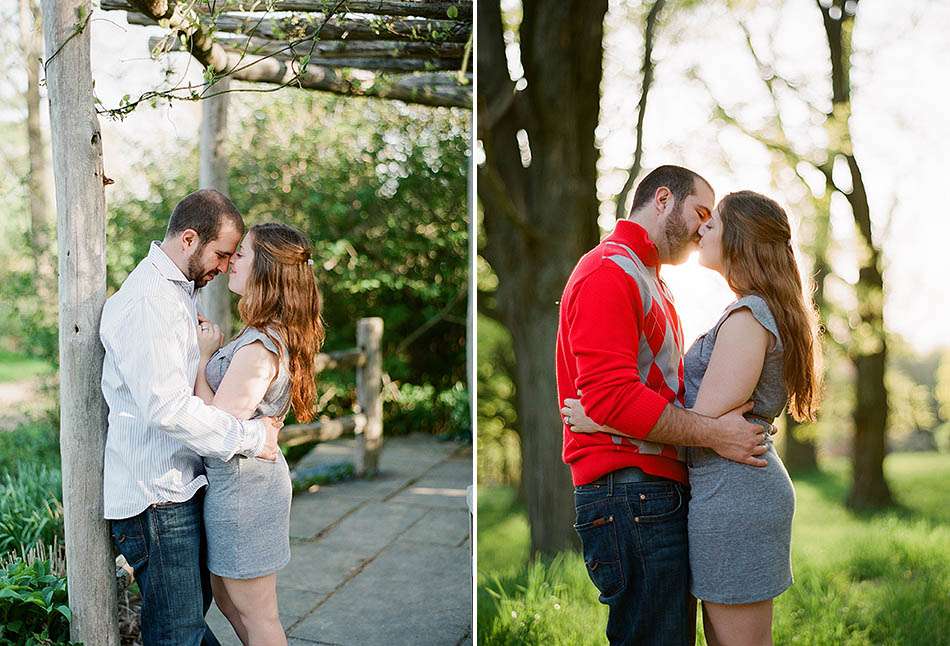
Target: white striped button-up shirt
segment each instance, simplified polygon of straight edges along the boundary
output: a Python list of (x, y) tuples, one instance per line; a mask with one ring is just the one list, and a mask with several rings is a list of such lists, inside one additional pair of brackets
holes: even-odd
[(104, 507), (106, 520), (134, 517), (152, 504), (187, 501), (206, 483), (202, 455), (227, 461), (237, 453), (254, 457), (262, 451), (266, 436), (262, 420), (242, 421), (205, 403), (193, 393), (200, 358), (197, 337), (196, 288), (154, 241), (147, 256), (131, 273), (118, 291), (106, 301), (101, 318), (100, 337), (105, 349), (101, 388), (109, 409), (104, 468)]

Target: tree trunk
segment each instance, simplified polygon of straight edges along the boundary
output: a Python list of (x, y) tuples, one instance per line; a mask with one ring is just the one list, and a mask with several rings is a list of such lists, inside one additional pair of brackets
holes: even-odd
[(515, 375), (522, 448), (522, 481), (531, 529), (531, 553), (551, 554), (577, 545), (572, 526), (574, 516), (570, 475), (561, 458), (562, 434), (554, 370), (554, 352), (560, 294), (577, 259), (598, 242), (595, 131), (599, 114), (603, 24), (607, 0), (552, 2), (524, 1), (520, 34), (521, 60), (528, 86), (516, 92), (507, 71), (499, 2), (486, 1), (478, 4), (480, 90), (478, 94), (480, 135), (485, 151), (485, 163), (480, 167), (478, 192), (485, 210), (486, 256), (498, 277), (497, 303), (500, 317), (512, 335), (517, 366)]
[[(200, 141), (199, 182), (200, 188), (210, 188), (229, 196), (228, 179), (228, 160), (226, 152), (227, 114), (229, 94), (225, 93), (202, 101), (202, 118), (200, 130)], [(230, 338), (232, 331), (232, 321), (230, 305), (230, 292), (228, 288), (228, 274), (224, 273), (218, 276), (199, 292), (199, 306), (205, 315), (220, 326), (226, 338)], [(212, 87), (211, 93), (224, 92), (231, 86), (228, 78), (223, 78)]]
[(62, 484), (64, 497), (65, 533), (69, 600), (72, 613), (70, 632), (72, 641), (106, 646), (119, 645), (114, 560), (107, 523), (103, 518), (103, 463), (106, 429), (106, 406), (99, 387), (104, 353), (97, 333), (106, 293), (105, 210), (101, 138), (95, 108), (90, 61), (90, 16), (93, 9), (89, 0), (43, 0), (43, 17), (47, 58), (47, 74), (58, 218), (60, 310), (59, 317)]
[(815, 443), (797, 436), (800, 425), (786, 410), (784, 417), (786, 422), (784, 434), (783, 461), (789, 473), (795, 474), (817, 469), (817, 460)]
[(871, 226), (870, 209), (861, 171), (853, 150), (849, 121), (851, 112), (850, 75), (853, 29), (858, 3), (836, 0), (827, 8), (819, 0), (818, 7), (821, 13), (829, 48), (832, 70), (832, 111), (829, 115), (831, 139), (828, 146), (833, 157), (841, 155), (847, 162), (852, 184), (850, 191), (838, 189), (849, 201), (860, 244), (860, 265), (857, 292), (859, 323), (854, 331), (849, 353), (856, 369), (855, 392), (853, 459), (853, 483), (847, 502), (851, 508), (880, 508), (893, 503), (883, 472), (883, 461), (885, 456), (888, 397), (885, 381), (886, 343), (883, 315), (884, 293), (879, 249), (875, 246)]
[(37, 289), (42, 297), (52, 297), (52, 283), (54, 275), (50, 245), (51, 210), (52, 204), (47, 149), (41, 125), (39, 81), (42, 52), (41, 14), (34, 0), (19, 0), (19, 16), (20, 44), (27, 73), (27, 91), (25, 96), (27, 107), (27, 134), (29, 153), (29, 174), (27, 180), (31, 228), (31, 238)]

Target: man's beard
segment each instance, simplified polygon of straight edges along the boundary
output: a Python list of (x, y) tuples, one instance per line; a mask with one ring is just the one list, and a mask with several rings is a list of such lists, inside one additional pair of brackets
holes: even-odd
[(683, 206), (682, 202), (676, 209), (667, 219), (664, 230), (664, 234), (669, 258), (668, 262), (672, 264), (677, 264), (685, 261), (690, 251), (694, 236), (690, 234), (683, 216)]
[(201, 258), (204, 245), (203, 243), (192, 255), (189, 259), (187, 268), (188, 272), (186, 278), (194, 282), (196, 288), (203, 288), (210, 280), (205, 277), (209, 272), (202, 267), (201, 262)]

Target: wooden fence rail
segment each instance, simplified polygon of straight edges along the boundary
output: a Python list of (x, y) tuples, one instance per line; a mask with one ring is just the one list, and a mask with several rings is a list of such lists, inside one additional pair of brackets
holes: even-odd
[(315, 363), (315, 374), (328, 370), (338, 370), (356, 367), (357, 410), (354, 415), (333, 419), (326, 419), (311, 423), (286, 426), (280, 433), (280, 444), (289, 447), (319, 441), (328, 441), (350, 433), (356, 435), (356, 446), (354, 458), (355, 470), (358, 476), (371, 475), (377, 472), (382, 443), (383, 426), (382, 417), (382, 361), (381, 344), (383, 329), (383, 319), (376, 317), (359, 319), (357, 326), (357, 348), (317, 355)]

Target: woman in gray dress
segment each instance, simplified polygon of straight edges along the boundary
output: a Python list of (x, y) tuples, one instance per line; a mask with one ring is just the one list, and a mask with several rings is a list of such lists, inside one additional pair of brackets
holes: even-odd
[[(314, 278), (309, 241), (297, 230), (283, 224), (269, 223), (251, 227), (232, 259), (229, 272), (229, 289), (240, 295), (239, 312), (245, 327), (235, 338), (221, 348), (223, 337), (218, 327), (207, 321), (199, 321), (198, 339), (201, 356), (194, 394), (241, 419), (269, 416), (283, 418), (292, 406), (299, 421), (312, 420), (315, 406), (314, 359), (324, 339), (320, 295)], [(286, 644), (277, 606), (276, 573), (290, 561), (289, 519), (292, 490), (287, 463), (279, 452), (276, 462), (236, 456), (228, 462), (205, 457), (206, 474), (209, 484), (203, 507), (209, 569), (215, 601), (244, 644), (277, 645)]]
[[(683, 358), (687, 408), (706, 416), (717, 417), (751, 400), (754, 404), (748, 418), (769, 426), (787, 404), (793, 417), (800, 421), (815, 419), (820, 387), (820, 355), (814, 306), (804, 291), (792, 246), (788, 219), (783, 209), (773, 200), (748, 190), (726, 195), (701, 229), (699, 263), (722, 274), (738, 298), (727, 308), (713, 328), (696, 340)], [(795, 498), (791, 481), (767, 434), (766, 468), (728, 461), (707, 448), (689, 448), (687, 458), (691, 496), (687, 520), (692, 594), (702, 601), (704, 633), (710, 646), (771, 644), (772, 600), (791, 585), (790, 541)], [(569, 400), (574, 431), (612, 431), (589, 420), (576, 400)]]

